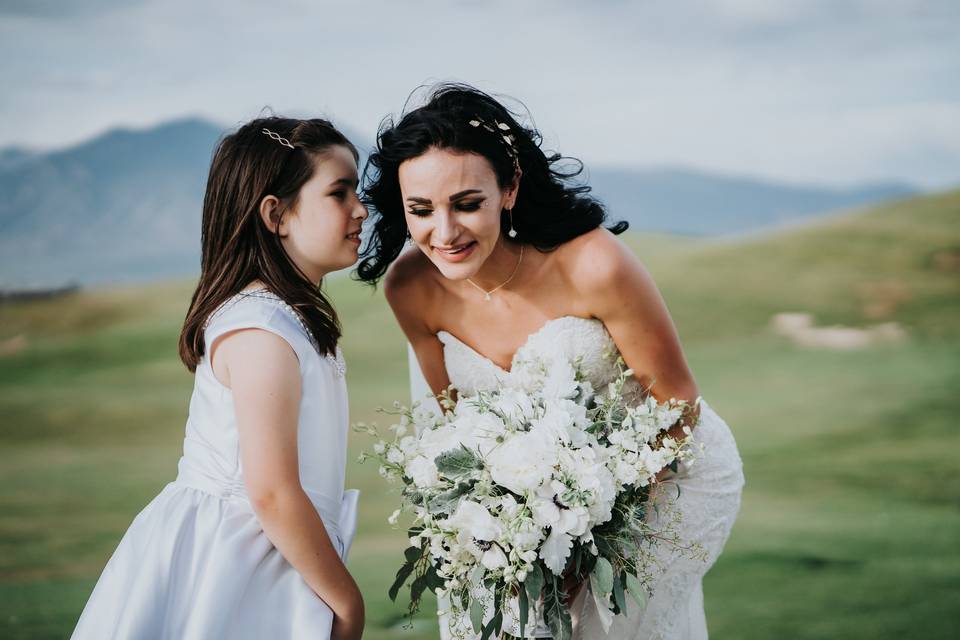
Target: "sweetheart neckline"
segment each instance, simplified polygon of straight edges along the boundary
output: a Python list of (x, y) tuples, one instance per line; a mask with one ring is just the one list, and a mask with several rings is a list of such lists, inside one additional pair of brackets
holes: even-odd
[(500, 372), (508, 376), (512, 374), (515, 368), (517, 357), (530, 343), (533, 339), (541, 334), (550, 326), (556, 323), (567, 320), (573, 320), (591, 323), (598, 323), (605, 329), (602, 321), (596, 318), (585, 318), (578, 316), (568, 314), (554, 318), (548, 320), (537, 329), (528, 335), (524, 342), (515, 350), (510, 360), (510, 368), (506, 369), (502, 367), (490, 358), (484, 355), (455, 335), (447, 331), (443, 330), (438, 331), (436, 335), (445, 334), (454, 340), (464, 348), (482, 360), (488, 363)]

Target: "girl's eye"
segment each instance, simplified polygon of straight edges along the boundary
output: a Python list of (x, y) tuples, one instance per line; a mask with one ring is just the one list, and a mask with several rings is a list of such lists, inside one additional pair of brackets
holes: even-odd
[(346, 196), (346, 191), (340, 190), (338, 191), (333, 192), (329, 195), (336, 198), (339, 200), (344, 200)]
[(422, 217), (432, 214), (432, 209), (418, 208), (409, 208), (409, 213), (415, 216)]
[(472, 201), (470, 202), (464, 202), (458, 203), (457, 208), (461, 211), (469, 212), (476, 211), (479, 209), (482, 201)]

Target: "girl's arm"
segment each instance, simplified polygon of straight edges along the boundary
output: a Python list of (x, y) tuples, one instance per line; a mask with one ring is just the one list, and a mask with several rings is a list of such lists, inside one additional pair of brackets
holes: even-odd
[(268, 538), (335, 614), (333, 638), (354, 640), (361, 637), (364, 624), (364, 605), (360, 591), (338, 555), (315, 508), (300, 484), (297, 433), (301, 388), (300, 372), (297, 358), (291, 346), (279, 336), (264, 330), (246, 329), (227, 335), (216, 348), (218, 378), (233, 391), (245, 484), (254, 510)]

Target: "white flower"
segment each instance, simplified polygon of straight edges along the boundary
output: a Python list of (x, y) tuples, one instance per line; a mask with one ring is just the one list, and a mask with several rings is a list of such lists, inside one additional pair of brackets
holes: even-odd
[(425, 430), (421, 435), (419, 441), (419, 447), (421, 454), (430, 459), (434, 459), (443, 452), (456, 448), (459, 444), (456, 437), (456, 431), (449, 426), (444, 426), (429, 430)]
[(540, 551), (540, 557), (550, 571), (556, 575), (560, 575), (563, 571), (572, 547), (572, 538), (570, 534), (553, 529), (543, 544)]
[(560, 531), (571, 534), (573, 536), (581, 536), (586, 532), (590, 519), (588, 510), (583, 507), (574, 507), (566, 509), (561, 509), (559, 520), (555, 528)]
[(455, 513), (446, 521), (448, 526), (452, 527), (461, 532), (468, 534), (470, 538), (477, 540), (493, 541), (499, 538), (502, 532), (501, 524), (489, 512), (486, 508), (474, 502), (462, 500)]
[(534, 414), (534, 406), (531, 398), (529, 394), (516, 389), (504, 388), (499, 395), (493, 405), (495, 409), (506, 417), (510, 421), (514, 423), (520, 423), (525, 422), (532, 418)]
[(397, 523), (401, 510), (397, 508), (388, 518), (388, 524), (394, 525)]
[(432, 460), (422, 455), (418, 455), (407, 463), (405, 470), (406, 475), (411, 478), (415, 486), (421, 489), (436, 487), (440, 482), (438, 471), (436, 466)]
[(549, 364), (546, 378), (543, 383), (542, 395), (546, 398), (572, 398), (576, 396), (578, 392), (578, 384), (576, 380), (576, 374), (571, 364), (564, 360), (557, 360)]
[(487, 458), (487, 464), (494, 481), (512, 491), (519, 494), (536, 489), (549, 478), (556, 460), (555, 444), (535, 431), (516, 434), (490, 452)]
[(481, 564), (489, 570), (495, 570), (508, 566), (507, 558), (503, 552), (497, 544), (492, 544), (489, 549), (485, 551), (481, 559)]
[(403, 453), (399, 448), (391, 447), (387, 454), (387, 461), (394, 464), (399, 464), (403, 463), (404, 459)]

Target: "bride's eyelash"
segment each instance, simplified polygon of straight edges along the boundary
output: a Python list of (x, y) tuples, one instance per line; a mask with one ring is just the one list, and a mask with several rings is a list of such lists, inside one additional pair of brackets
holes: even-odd
[[(470, 212), (477, 211), (485, 200), (485, 198), (480, 200), (464, 201), (458, 202), (454, 205), (457, 210), (465, 212)], [(433, 211), (433, 209), (423, 208), (409, 208), (407, 213), (420, 217), (429, 216)]]
[(483, 199), (479, 200), (462, 202), (457, 203), (457, 208), (462, 211), (475, 211), (479, 209), (484, 200)]

